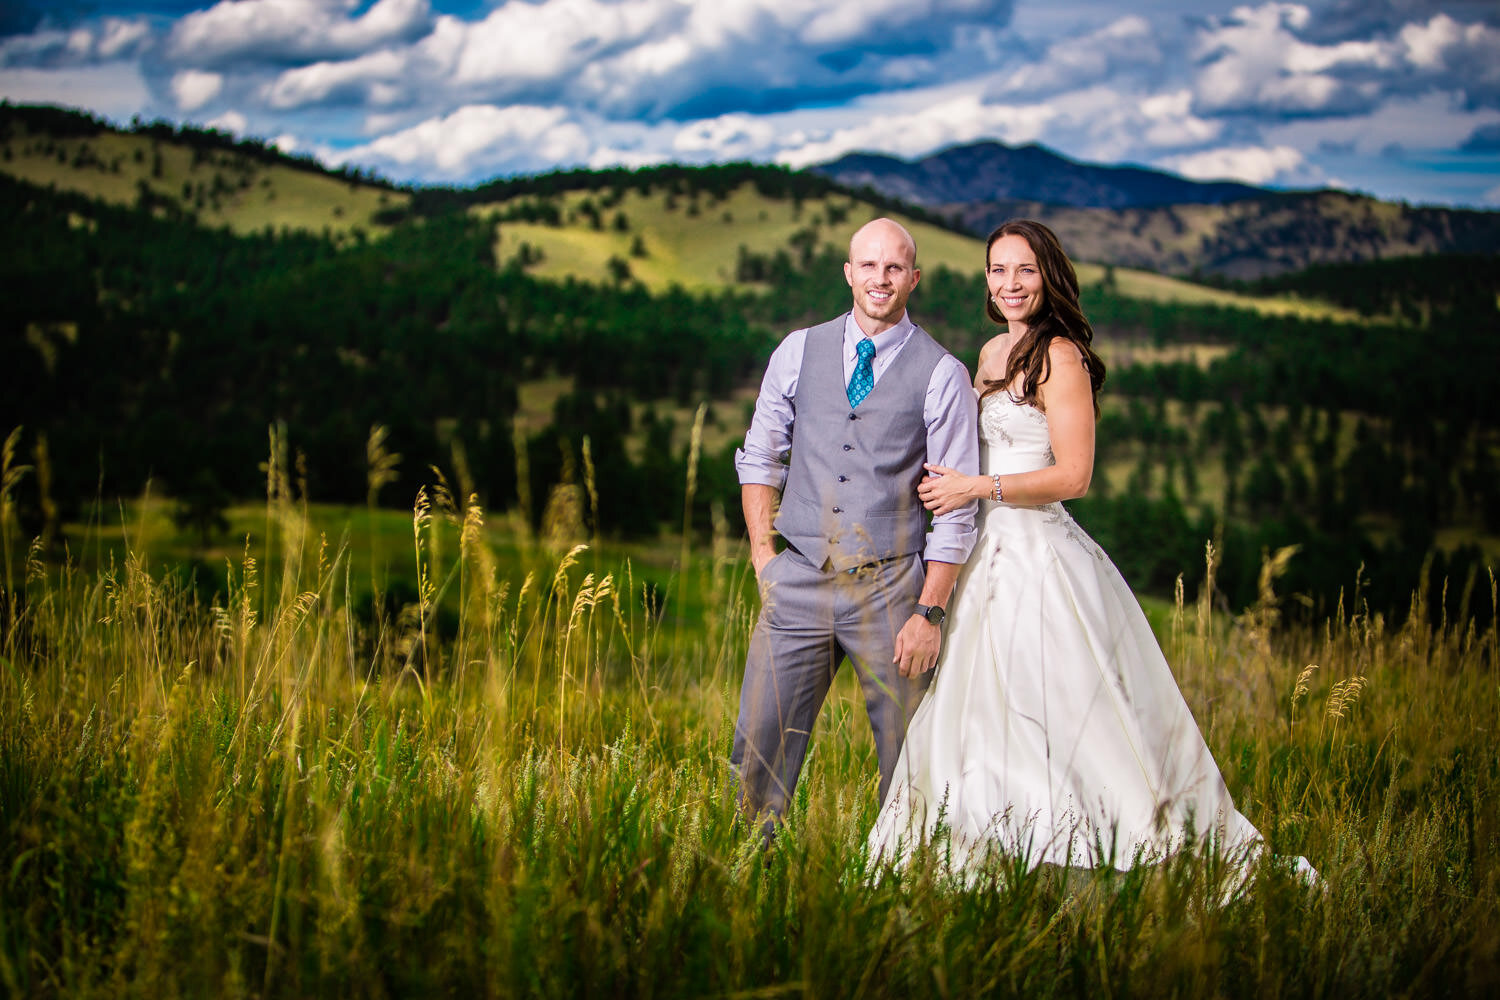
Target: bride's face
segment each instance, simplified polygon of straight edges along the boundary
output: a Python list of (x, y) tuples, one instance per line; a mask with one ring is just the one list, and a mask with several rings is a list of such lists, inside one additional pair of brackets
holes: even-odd
[(987, 266), (987, 282), (990, 295), (996, 307), (1008, 323), (1026, 323), (1042, 306), (1044, 299), (1043, 279), (1035, 254), (1027, 240), (1019, 235), (1011, 234), (1000, 237), (990, 247)]

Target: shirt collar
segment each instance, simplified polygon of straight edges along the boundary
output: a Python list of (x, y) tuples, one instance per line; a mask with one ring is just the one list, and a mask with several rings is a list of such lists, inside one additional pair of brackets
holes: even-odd
[[(875, 344), (877, 357), (903, 344), (911, 335), (915, 327), (909, 317), (909, 313), (903, 312), (901, 319), (895, 326), (870, 339)], [(866, 336), (850, 312), (846, 316), (844, 331), (844, 346), (846, 355), (852, 357), (857, 353), (857, 343)]]

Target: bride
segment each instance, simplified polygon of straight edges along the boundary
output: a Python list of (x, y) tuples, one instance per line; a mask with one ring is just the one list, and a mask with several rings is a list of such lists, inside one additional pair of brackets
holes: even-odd
[(977, 867), (992, 849), (1022, 856), (1031, 864), (1122, 867), (1158, 860), (1183, 842), (1189, 830), (1231, 856), (1250, 855), (1261, 838), (1233, 801), (1136, 600), (1114, 565), (1060, 504), (1087, 492), (1094, 462), (1094, 425), (1104, 366), (1090, 345), (1094, 333), (1080, 309), (1076, 272), (1050, 229), (1032, 220), (1012, 220), (992, 232), (987, 243), (988, 317), (1007, 328), (982, 348), (975, 384), (981, 395), (982, 476), (931, 465), (918, 491), (927, 508), (938, 514), (979, 498), (980, 535), (947, 610), (950, 627), (934, 681), (912, 720), (889, 791), (869, 838), (871, 858), (899, 863), (943, 827), (955, 869)]

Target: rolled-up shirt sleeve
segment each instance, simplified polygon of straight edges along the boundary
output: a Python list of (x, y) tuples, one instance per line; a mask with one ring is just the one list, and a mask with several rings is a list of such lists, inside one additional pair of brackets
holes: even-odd
[[(956, 358), (945, 356), (932, 373), (925, 398), (924, 419), (927, 430), (928, 463), (950, 467), (965, 475), (977, 475), (979, 471), (978, 403), (968, 371)], [(924, 555), (925, 560), (961, 564), (966, 561), (975, 543), (978, 501), (974, 500), (955, 510), (934, 517), (927, 538)]]
[(742, 448), (736, 450), (735, 464), (740, 485), (760, 484), (783, 490), (789, 470), (784, 458), (791, 446), (795, 409), (794, 403), (805, 345), (806, 328), (790, 333), (774, 351), (767, 365), (751, 422)]

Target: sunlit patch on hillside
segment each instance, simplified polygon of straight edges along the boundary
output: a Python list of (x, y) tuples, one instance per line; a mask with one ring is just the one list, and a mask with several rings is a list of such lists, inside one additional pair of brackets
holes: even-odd
[(155, 202), (196, 217), (205, 226), (225, 226), (238, 234), (287, 229), (326, 233), (336, 238), (350, 237), (357, 229), (372, 237), (385, 229), (375, 218), (381, 211), (405, 205), (409, 194), (340, 179), (321, 172), (258, 162), (235, 152), (192, 148), (180, 142), (159, 140), (142, 134), (107, 132), (88, 137), (59, 137), (29, 134), (18, 126), (4, 142), (0, 170), (23, 181), (75, 192), (116, 205), (137, 205), (146, 191)]

